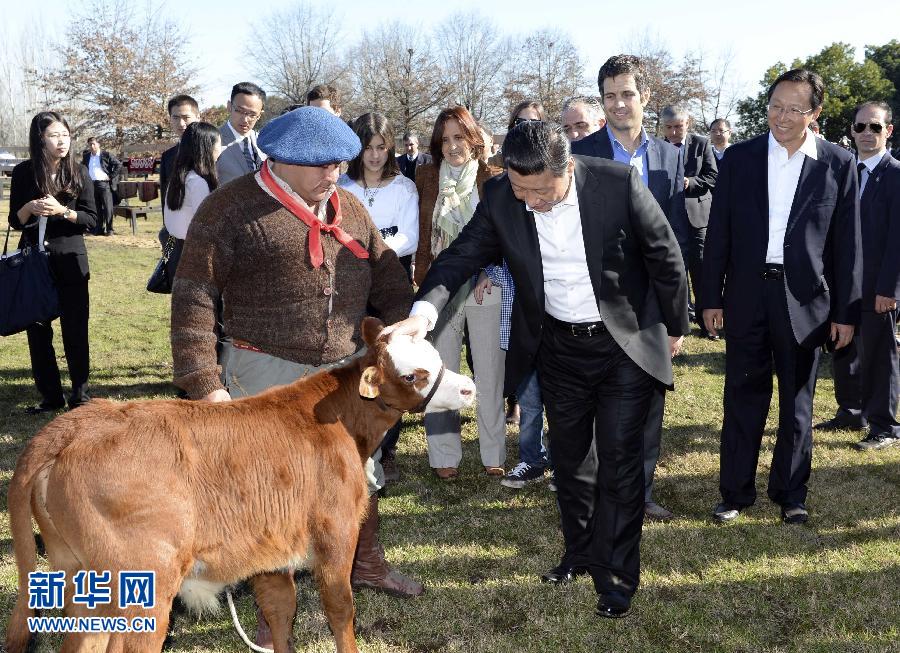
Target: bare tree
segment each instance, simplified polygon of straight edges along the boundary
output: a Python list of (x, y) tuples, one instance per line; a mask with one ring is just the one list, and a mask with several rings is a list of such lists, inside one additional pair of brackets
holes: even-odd
[(696, 74), (703, 89), (703, 95), (698, 104), (698, 117), (703, 126), (707, 128), (712, 121), (718, 118), (729, 118), (736, 112), (738, 103), (741, 98), (743, 84), (735, 77), (734, 68), (735, 55), (733, 49), (729, 48), (712, 58), (702, 50), (696, 54)]
[(353, 80), (353, 98), (346, 106), (356, 114), (374, 109), (388, 115), (398, 133), (411, 128), (427, 130), (430, 114), (448, 100), (452, 89), (432, 51), (429, 41), (415, 27), (395, 22), (365, 32), (350, 57), (350, 68)]
[(318, 9), (308, 2), (303, 1), (288, 9), (272, 13), (252, 26), (253, 37), (246, 49), (246, 56), (256, 64), (256, 74), (268, 89), (295, 103), (304, 102), (309, 89), (320, 83), (342, 85), (345, 69), (344, 63), (335, 53), (340, 51), (342, 36), (339, 27), (341, 23), (333, 10)]
[(512, 44), (516, 55), (511, 57), (504, 92), (510, 110), (516, 103), (526, 99), (537, 99), (543, 104), (548, 116), (558, 117), (564, 100), (576, 94), (586, 83), (584, 76), (584, 65), (575, 46), (566, 34), (557, 30), (544, 29), (528, 35), (519, 47), (516, 39)]
[(468, 109), (477, 120), (494, 127), (505, 124), (507, 118), (503, 101), (503, 70), (510, 45), (492, 21), (476, 12), (458, 12), (445, 19), (435, 31), (435, 39), (439, 47), (441, 64), (444, 71), (444, 77), (452, 87), (451, 99)]
[(0, 26), (0, 142), (9, 145), (26, 145), (28, 129), (32, 115), (39, 110), (50, 107), (51, 98), (44, 87), (33, 82), (39, 72), (48, 70), (55, 55), (43, 45), (52, 40), (41, 21), (35, 21), (30, 28), (16, 35), (10, 35), (8, 25)]
[(76, 134), (86, 132), (107, 136), (114, 146), (121, 147), (126, 141), (151, 140), (167, 126), (166, 105), (168, 97), (177, 93), (193, 91), (192, 79), (195, 73), (184, 54), (188, 39), (186, 32), (149, 5), (144, 16), (137, 15), (125, 0), (95, 0), (84, 5), (82, 13), (73, 18), (59, 47), (62, 63), (53, 69), (36, 73), (36, 79), (51, 96), (55, 105), (66, 113)]

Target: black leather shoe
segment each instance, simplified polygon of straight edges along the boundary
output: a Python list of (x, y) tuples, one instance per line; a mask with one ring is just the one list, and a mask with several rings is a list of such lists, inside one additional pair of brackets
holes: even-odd
[(729, 523), (735, 521), (739, 516), (743, 506), (724, 502), (717, 505), (714, 509), (712, 516), (713, 520), (719, 523)]
[(786, 504), (782, 506), (781, 513), (782, 521), (786, 524), (802, 524), (807, 522), (809, 518), (808, 512), (805, 508), (804, 504), (800, 503), (801, 504)]
[(614, 591), (609, 593), (601, 594), (599, 598), (596, 611), (597, 615), (606, 618), (623, 618), (629, 611), (631, 602), (629, 597), (623, 593)]
[(23, 411), (29, 415), (35, 415), (44, 413), (60, 411), (65, 408), (65, 404), (57, 405), (47, 405), (42, 403), (38, 405), (26, 407)]
[(587, 574), (586, 568), (572, 566), (565, 564), (560, 564), (541, 575), (541, 582), (557, 585), (564, 585), (573, 582), (577, 576)]
[(868, 425), (860, 421), (852, 422), (843, 417), (835, 416), (828, 420), (816, 424), (813, 428), (817, 430), (826, 431), (851, 430), (864, 430)]

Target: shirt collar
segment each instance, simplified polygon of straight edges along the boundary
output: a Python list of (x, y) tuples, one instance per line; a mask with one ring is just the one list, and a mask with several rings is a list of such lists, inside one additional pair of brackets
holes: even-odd
[(236, 131), (229, 119), (226, 123), (233, 134), (235, 138), (235, 141), (241, 141), (246, 138), (250, 138), (252, 143), (251, 135), (253, 132), (252, 130), (245, 135), (242, 135)]
[[(804, 134), (804, 141), (795, 154), (801, 153), (816, 161), (817, 159), (817, 150), (815, 134), (811, 130), (807, 129)], [(770, 129), (768, 140), (768, 148), (769, 154), (778, 151), (784, 151), (786, 154), (786, 149), (776, 140)]]
[(859, 162), (865, 165), (869, 172), (872, 172), (879, 163), (884, 156), (886, 150), (882, 150), (881, 152), (866, 159)]
[[(641, 141), (633, 156), (636, 156), (649, 145), (649, 138), (645, 129), (642, 126), (641, 131)], [(619, 147), (621, 150), (628, 151), (614, 135), (608, 125), (605, 128), (611, 143), (613, 147)]]

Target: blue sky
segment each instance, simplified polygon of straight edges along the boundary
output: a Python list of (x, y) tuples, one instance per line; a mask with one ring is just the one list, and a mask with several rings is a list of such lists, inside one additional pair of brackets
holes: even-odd
[[(625, 51), (625, 46), (644, 32), (666, 43), (676, 56), (701, 46), (711, 57), (730, 48), (734, 55), (734, 76), (748, 95), (757, 91), (757, 83), (769, 64), (807, 56), (838, 40), (855, 45), (860, 59), (866, 44), (881, 44), (900, 36), (900, 2), (889, 0), (864, 6), (830, 0), (806, 4), (793, 0), (758, 0), (754, 2), (682, 3), (651, 0), (639, 2), (501, 0), (492, 2), (459, 0), (453, 3), (421, 2), (374, 2), (370, 0), (342, 0), (330, 3), (313, 1), (316, 5), (333, 6), (340, 17), (349, 46), (364, 28), (373, 27), (380, 20), (398, 20), (429, 29), (455, 10), (473, 10), (497, 23), (505, 32), (523, 34), (546, 26), (567, 31), (585, 59), (589, 79), (608, 56)], [(232, 83), (253, 78), (251, 66), (239, 44), (249, 38), (249, 23), (265, 13), (294, 4), (294, 0), (180, 0), (148, 3), (173, 16), (182, 15), (194, 38), (189, 53), (200, 69), (201, 105), (224, 103)], [(33, 6), (8, 0), (0, 0), (5, 27), (13, 34), (38, 19), (57, 33), (73, 0), (41, 0), (42, 15)]]

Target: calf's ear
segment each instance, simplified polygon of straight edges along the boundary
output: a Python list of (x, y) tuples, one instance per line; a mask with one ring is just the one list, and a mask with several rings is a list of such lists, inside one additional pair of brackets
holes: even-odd
[(360, 396), (370, 399), (376, 398), (379, 394), (379, 388), (378, 386), (381, 381), (381, 374), (376, 366), (371, 366), (364, 369), (359, 382), (359, 392)]
[(376, 318), (367, 316), (363, 320), (361, 326), (361, 333), (364, 341), (369, 348), (373, 349), (376, 341), (381, 332), (384, 328), (384, 324)]

